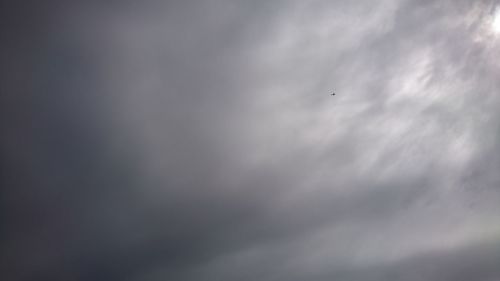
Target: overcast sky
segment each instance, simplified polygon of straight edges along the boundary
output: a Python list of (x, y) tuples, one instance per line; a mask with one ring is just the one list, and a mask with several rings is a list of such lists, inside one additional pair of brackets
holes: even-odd
[(238, 0), (180, 1), (35, 1), (2, 6), (2, 190), (1, 280), (104, 280), (157, 281), (163, 280), (362, 281), (499, 281), (500, 271), (500, 2), (473, 0), (242, 1)]

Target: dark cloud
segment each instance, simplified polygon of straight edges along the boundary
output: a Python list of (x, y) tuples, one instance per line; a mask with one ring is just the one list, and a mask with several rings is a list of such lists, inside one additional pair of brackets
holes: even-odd
[(1, 276), (6, 280), (467, 280), (498, 280), (500, 199), (499, 114), (500, 66), (496, 59), (500, 38), (489, 26), (496, 3), (488, 1), (325, 1), (211, 1), (60, 1), (2, 4), (2, 22), (2, 188)]

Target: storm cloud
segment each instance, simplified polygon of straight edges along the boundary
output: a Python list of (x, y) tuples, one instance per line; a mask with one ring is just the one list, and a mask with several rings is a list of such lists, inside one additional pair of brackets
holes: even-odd
[(419, 1), (415, 0), (303, 1), (159, 1), (31, 1), (2, 5), (2, 80), (1, 125), (2, 185), (1, 280), (263, 280), (463, 280), (492, 281), (500, 279), (500, 33), (493, 26), (500, 4), (494, 1)]

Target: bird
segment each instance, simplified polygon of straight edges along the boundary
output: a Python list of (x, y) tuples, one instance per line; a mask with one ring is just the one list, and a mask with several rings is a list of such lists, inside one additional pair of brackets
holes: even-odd
[(331, 95), (332, 96), (336, 95), (335, 94), (334, 91)]

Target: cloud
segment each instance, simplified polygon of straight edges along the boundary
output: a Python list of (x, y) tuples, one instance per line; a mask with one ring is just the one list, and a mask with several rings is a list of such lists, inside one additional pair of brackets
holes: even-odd
[(2, 274), (10, 280), (70, 279), (83, 280), (332, 280), (456, 280), (494, 280), (500, 276), (494, 265), (498, 260), (500, 180), (499, 135), (499, 66), (496, 59), (499, 39), (487, 29), (487, 19), (495, 11), (494, 2), (482, 1), (334, 1), (259, 1), (253, 2), (216, 0), (205, 2), (178, 1), (114, 2), (51, 2), (43, 5), (10, 7), (5, 45), (0, 49), (10, 70), (4, 72), (6, 94), (1, 106), (7, 121), (2, 123), (2, 157), (7, 164), (4, 201), (6, 230), (2, 232)]

